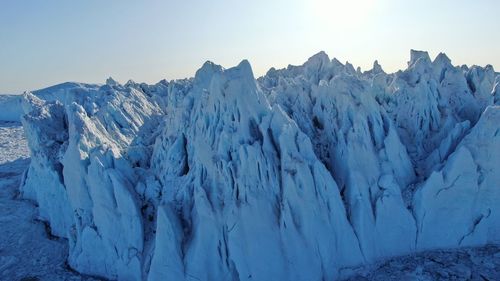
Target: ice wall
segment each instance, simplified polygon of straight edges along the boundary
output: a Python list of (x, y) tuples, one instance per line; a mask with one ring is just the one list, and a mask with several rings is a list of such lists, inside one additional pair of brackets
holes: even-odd
[(53, 233), (70, 240), (69, 264), (78, 271), (120, 280), (335, 280), (344, 268), (372, 262), (382, 258), (429, 249), (498, 243), (500, 239), (499, 197), (500, 109), (497, 104), (499, 78), (492, 67), (455, 67), (443, 53), (432, 61), (426, 52), (412, 51), (408, 69), (387, 75), (376, 61), (372, 70), (363, 73), (320, 52), (302, 65), (279, 70), (273, 69), (256, 81), (247, 60), (228, 70), (207, 61), (193, 78), (149, 85), (129, 81), (124, 86), (109, 78), (105, 85), (65, 84), (25, 95), (23, 124), (27, 133), (32, 161), (21, 188), (23, 196), (38, 202), (41, 217), (49, 222)]

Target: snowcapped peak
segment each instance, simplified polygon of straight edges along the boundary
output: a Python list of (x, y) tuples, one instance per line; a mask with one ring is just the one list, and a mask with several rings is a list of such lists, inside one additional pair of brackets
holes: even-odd
[(340, 62), (337, 58), (333, 58), (332, 61), (333, 66), (336, 67), (344, 67), (344, 64)]
[(273, 76), (277, 75), (278, 71), (275, 67), (271, 67), (266, 73), (265, 76)]
[(126, 82), (125, 87), (132, 87), (136, 85), (137, 85), (137, 83), (131, 79), (130, 79)]
[[(243, 60), (236, 66), (228, 69), (224, 69), (220, 66), (213, 64), (208, 66), (206, 64), (197, 72), (196, 79), (199, 79), (201, 74), (210, 76), (205, 76), (204, 75), (205, 79), (211, 80), (211, 76), (218, 73), (230, 80), (236, 79), (241, 80), (249, 80), (253, 82), (255, 80), (252, 68), (248, 60)], [(209, 67), (209, 69), (200, 73), (205, 67)]]
[(233, 67), (233, 71), (237, 71), (241, 76), (245, 77), (249, 77), (253, 79), (254, 79), (253, 72), (252, 68), (248, 60), (244, 59), (234, 68)]
[(452, 69), (453, 65), (451, 64), (451, 60), (443, 53), (439, 53), (439, 54), (432, 63), (434, 68), (434, 71), (435, 75), (439, 76), (441, 80), (444, 78), (444, 72), (448, 69)]
[(381, 66), (378, 61), (379, 60), (375, 60), (373, 64), (372, 72), (376, 74), (378, 73), (382, 73), (384, 72)]
[(435, 64), (444, 65), (451, 65), (451, 61), (448, 56), (444, 53), (439, 53), (437, 57), (435, 59), (433, 63)]
[(223, 71), (223, 67), (214, 63), (210, 61), (206, 61), (201, 68), (197, 71), (195, 75), (195, 79), (198, 83), (209, 82), (211, 78), (214, 73), (219, 73)]
[(111, 77), (109, 77), (106, 81), (106, 85), (111, 86), (118, 86), (121, 84), (115, 80)]
[(324, 51), (320, 51), (320, 52), (314, 55), (308, 59), (304, 66), (318, 66), (327, 65), (330, 61), (329, 57), (328, 56)]
[(354, 67), (351, 63), (347, 62), (346, 63), (346, 71), (349, 73), (355, 73), (356, 71)]
[(410, 52), (410, 60), (409, 65), (410, 67), (414, 65), (418, 60), (422, 60), (430, 62), (431, 61), (428, 52), (415, 50), (412, 49)]

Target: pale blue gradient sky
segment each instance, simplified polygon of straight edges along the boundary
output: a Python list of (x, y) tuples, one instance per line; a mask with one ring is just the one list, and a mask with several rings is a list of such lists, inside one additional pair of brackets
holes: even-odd
[(110, 75), (122, 83), (130, 79), (152, 83), (164, 79), (191, 77), (204, 61), (211, 60), (226, 67), (235, 65), (244, 58), (250, 61), (257, 76), (263, 75), (270, 67), (284, 67), (288, 64), (300, 64), (312, 55), (322, 50), (344, 62), (348, 61), (367, 70), (376, 58), (388, 72), (407, 66), (410, 48), (428, 50), (433, 57), (442, 51), (448, 54), (454, 64), (491, 64), (500, 71), (500, 0), (413, 0), (332, 0), (251, 0), (174, 1), (162, 0), (89, 0), (73, 1), (51, 0), (0, 1), (0, 93), (17, 92), (39, 88), (66, 81), (94, 82), (101, 83)]

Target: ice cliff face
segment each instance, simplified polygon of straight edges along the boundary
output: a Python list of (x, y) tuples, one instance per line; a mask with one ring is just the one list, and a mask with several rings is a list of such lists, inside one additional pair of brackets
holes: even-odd
[[(315, 153), (328, 170), (339, 186), (339, 191), (343, 196), (348, 217), (358, 238), (364, 258), (369, 261), (381, 255), (396, 255), (414, 250), (415, 225), (402, 199), (401, 192), (415, 177), (411, 162), (405, 148), (401, 142), (390, 118), (385, 111), (377, 102), (371, 91), (370, 83), (360, 78), (349, 64), (345, 67), (335, 60), (331, 62), (323, 52), (312, 58), (302, 66), (279, 71), (273, 71), (261, 79), (263, 87), (275, 104), (283, 108), (287, 113), (309, 137), (314, 145)], [(301, 73), (297, 75), (288, 76), (290, 72)], [(381, 69), (374, 68), (374, 74)]]
[[(249, 63), (244, 61), (236, 68), (225, 70), (208, 63), (196, 74), (191, 91), (185, 96), (181, 107), (168, 109), (175, 118), (168, 118), (161, 136), (157, 140), (151, 162), (152, 170), (160, 185), (162, 197), (157, 224), (156, 244), (149, 276), (150, 280), (182, 280), (186, 273), (197, 278), (214, 280), (235, 279), (277, 280), (334, 278), (336, 271), (331, 265), (345, 266), (359, 263), (362, 259), (357, 240), (347, 219), (336, 183), (314, 153), (311, 141), (279, 107), (272, 108), (253, 77)], [(176, 237), (172, 240), (164, 240), (162, 236)], [(179, 110), (185, 114), (175, 114)], [(176, 268), (172, 273), (168, 268)]]
[(417, 242), (418, 248), (427, 249), (442, 247), (473, 246), (499, 242), (500, 220), (500, 209), (498, 205), (500, 198), (499, 188), (500, 176), (497, 170), (500, 154), (500, 106), (489, 107), (482, 113), (479, 121), (460, 142), (455, 150), (448, 159), (441, 170), (434, 171), (416, 192), (413, 199), (415, 218), (418, 225)]
[(332, 280), (341, 276), (344, 268), (372, 262), (382, 258), (429, 249), (500, 243), (499, 172), (500, 134), (499, 77), (492, 67), (454, 67), (443, 53), (432, 62), (426, 52), (412, 51), (408, 69), (387, 75), (376, 61), (372, 70), (363, 73), (322, 53), (315, 55), (303, 65), (279, 70), (272, 69), (256, 81), (247, 60), (228, 70), (207, 61), (193, 78), (149, 85), (131, 82), (121, 85), (110, 78), (105, 85), (66, 84), (25, 95), (23, 121), (33, 159), (21, 187), (23, 196), (38, 202), (41, 217), (49, 222), (53, 233), (70, 240), (69, 264), (78, 271), (120, 280)]
[[(39, 204), (41, 217), (49, 221), (53, 234), (69, 238), (70, 243), (69, 263), (79, 271), (126, 280), (140, 279), (144, 235), (140, 199), (134, 189), (138, 179), (137, 173), (133, 168), (134, 161), (138, 161), (136, 155), (147, 153), (149, 139), (145, 136), (152, 136), (163, 112), (158, 104), (136, 86), (127, 88), (117, 85), (107, 85), (97, 88), (86, 88), (68, 89), (64, 92), (65, 98), (63, 103), (43, 101), (33, 95), (27, 94), (24, 105), (28, 115), (23, 116), (23, 123), (27, 135), (32, 157), (32, 161), (22, 187), (24, 197), (36, 200)], [(132, 152), (130, 156), (126, 154), (127, 150)]]

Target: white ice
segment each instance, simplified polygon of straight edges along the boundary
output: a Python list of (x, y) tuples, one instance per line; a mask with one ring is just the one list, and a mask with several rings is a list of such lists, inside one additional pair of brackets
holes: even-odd
[(31, 163), (21, 186), (21, 195), (39, 203), (40, 218), (47, 221), (53, 234), (69, 240), (69, 265), (79, 272), (122, 280), (334, 280), (347, 268), (368, 264), (387, 258), (428, 250), (483, 245), (500, 242), (500, 177), (500, 137), (499, 76), (491, 66), (454, 67), (447, 55), (439, 54), (433, 62), (426, 52), (412, 51), (408, 69), (387, 75), (376, 61), (371, 71), (362, 72), (321, 52), (302, 65), (270, 70), (265, 76), (255, 80), (248, 60), (229, 70), (208, 61), (193, 78), (147, 85), (129, 81), (124, 86), (110, 78), (102, 85), (68, 83), (26, 94), (23, 99), (23, 121), (31, 156)]

